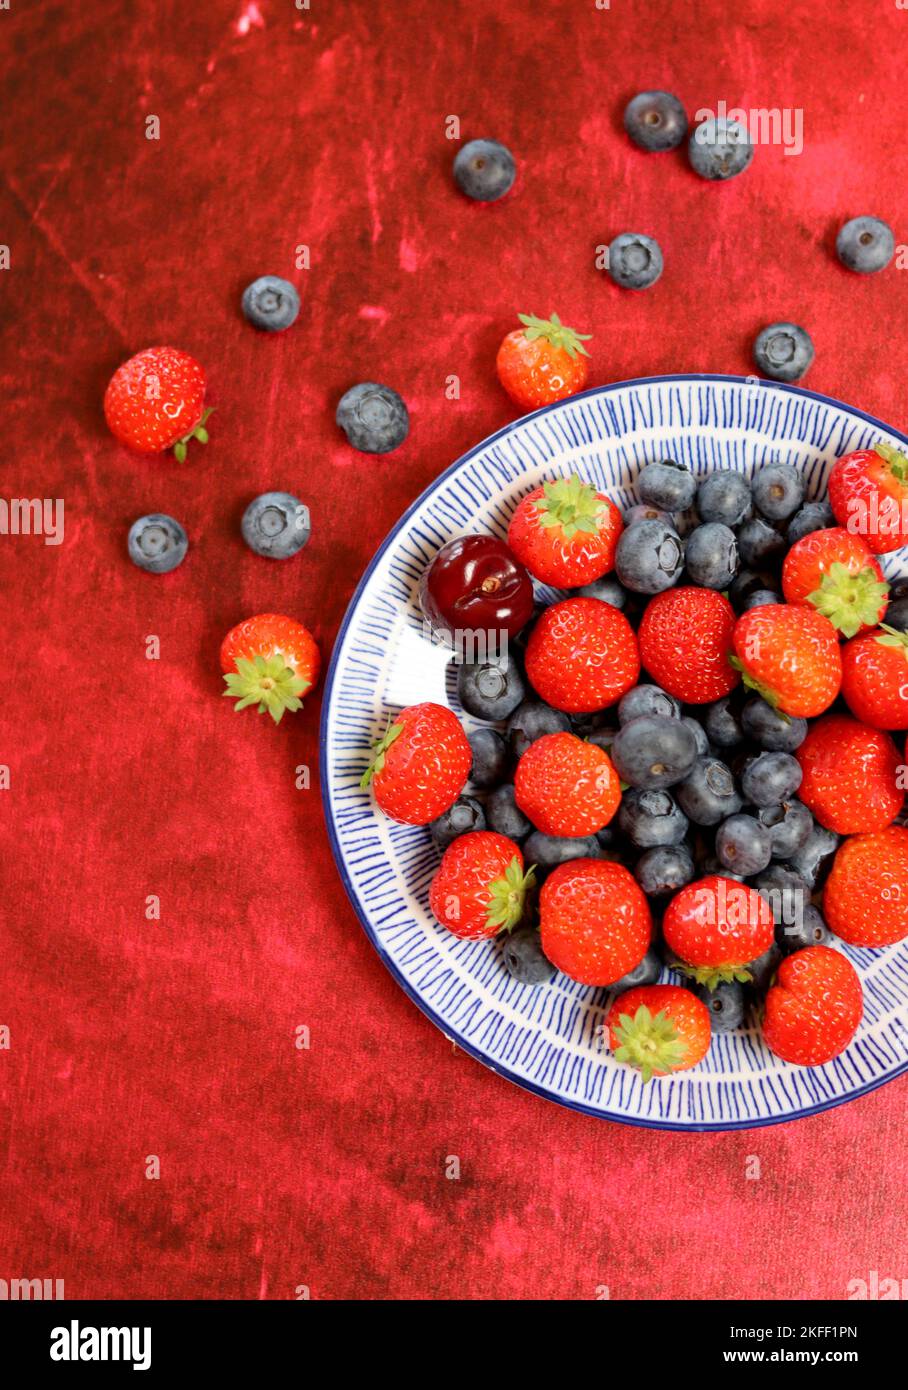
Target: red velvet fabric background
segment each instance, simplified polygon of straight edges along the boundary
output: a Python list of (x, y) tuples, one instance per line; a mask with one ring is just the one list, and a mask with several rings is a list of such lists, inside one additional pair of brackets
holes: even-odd
[[(492, 369), (496, 345), (519, 311), (550, 312), (594, 334), (591, 383), (680, 370), (748, 372), (750, 341), (765, 322), (790, 317), (811, 329), (818, 355), (807, 384), (903, 425), (908, 359), (904, 270), (863, 279), (842, 271), (830, 253), (837, 224), (861, 212), (882, 215), (904, 241), (908, 155), (902, 122), (908, 15), (889, 0), (830, 7), (784, 3), (569, 3), (313, 0), (307, 11), (286, 0), (66, 4), (17, 0), (0, 16), (4, 101), (0, 234), (12, 264), (0, 277), (5, 496), (65, 498), (65, 544), (0, 537), (3, 648), (2, 753), (12, 784), (3, 794), (0, 1022), (11, 1029), (11, 1050), (0, 1052), (0, 1277), (64, 1277), (68, 1296), (291, 1299), (302, 1284), (317, 1298), (592, 1297), (606, 1284), (613, 1298), (844, 1297), (849, 1278), (905, 1275), (905, 1079), (818, 1118), (748, 1133), (676, 1136), (597, 1122), (523, 1093), (451, 1048), (381, 968), (344, 895), (327, 844), (317, 782), (318, 698), (278, 728), (221, 700), (217, 648), (225, 629), (256, 610), (289, 611), (314, 626), (326, 655), (361, 570), (398, 514), (452, 459), (512, 417)], [(724, 187), (698, 181), (679, 153), (648, 158), (624, 139), (619, 116), (630, 94), (653, 85), (676, 91), (688, 106), (801, 107), (806, 148), (798, 158), (764, 145), (745, 176)], [(190, 350), (209, 370), (212, 440), (183, 466), (128, 455), (106, 433), (100, 403), (108, 374), (131, 352), (162, 341)], [(359, 378), (383, 379), (403, 393), (413, 414), (410, 440), (385, 459), (352, 452), (332, 423), (338, 395)], [(514, 194), (496, 207), (472, 206), (453, 190), (444, 118), (454, 114), (465, 138), (490, 134), (512, 146), (521, 169)], [(248, 499), (264, 488), (288, 488), (310, 504), (314, 537), (298, 559), (276, 565), (245, 550), (237, 524)], [(626, 228), (655, 234), (666, 254), (663, 280), (647, 294), (622, 293), (593, 268), (594, 248)], [(158, 508), (183, 519), (193, 546), (184, 567), (162, 579), (139, 573), (124, 554), (129, 521)], [(274, 339), (254, 332), (238, 313), (241, 288), (263, 271), (290, 276), (304, 296), (298, 324)], [(295, 768), (313, 768), (312, 790), (296, 790)], [(147, 895), (161, 897), (161, 921), (145, 920)], [(311, 246), (311, 269), (295, 270), (295, 248)], [(445, 1156), (460, 1157), (460, 1181), (445, 1178)], [(450, 373), (461, 377), (461, 400), (445, 399)], [(147, 1155), (160, 1157), (161, 1179), (145, 1178)], [(144, 138), (149, 115), (160, 117), (160, 141)], [(160, 637), (160, 660), (144, 657), (149, 634)], [(311, 1030), (310, 1050), (294, 1047), (299, 1024)]]

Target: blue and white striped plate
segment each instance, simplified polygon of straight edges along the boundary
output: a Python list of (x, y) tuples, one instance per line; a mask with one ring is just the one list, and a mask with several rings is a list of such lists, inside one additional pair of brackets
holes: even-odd
[[(643, 1085), (637, 1072), (615, 1063), (601, 1039), (610, 992), (588, 988), (558, 974), (552, 983), (531, 989), (516, 983), (504, 970), (496, 942), (458, 940), (435, 922), (428, 908), (428, 889), (438, 858), (427, 829), (399, 826), (382, 816), (359, 784), (371, 741), (402, 706), (427, 700), (450, 704), (462, 716), (443, 650), (426, 641), (416, 600), (419, 577), (443, 542), (480, 529), (504, 537), (515, 502), (546, 478), (578, 471), (625, 508), (636, 500), (632, 485), (642, 463), (671, 456), (701, 475), (720, 466), (749, 472), (770, 461), (789, 461), (804, 470), (811, 496), (823, 491), (826, 473), (837, 456), (883, 439), (900, 447), (908, 438), (864, 413), (800, 388), (743, 378), (683, 375), (638, 380), (595, 389), (518, 420), (482, 443), (446, 470), (401, 518), (370, 564), (346, 612), (327, 675), (321, 736), (321, 778), (328, 832), (346, 891), (381, 959), (414, 1001), (462, 1049), (520, 1086), (591, 1115), (648, 1126), (692, 1130), (752, 1127), (814, 1113), (872, 1089), (908, 1069), (908, 944), (882, 951), (843, 949), (861, 973), (866, 1018), (847, 1052), (823, 1068), (797, 1068), (772, 1057), (753, 1028), (715, 1037), (707, 1058), (694, 1070)], [(888, 558), (884, 566), (891, 577), (908, 570), (908, 564)]]

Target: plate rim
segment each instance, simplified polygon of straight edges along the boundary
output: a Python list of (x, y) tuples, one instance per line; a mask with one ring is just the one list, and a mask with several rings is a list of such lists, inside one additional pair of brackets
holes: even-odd
[(462, 454), (426, 485), (395, 522), (367, 564), (348, 603), (334, 640), (323, 685), (319, 737), (319, 773), (322, 810), (332, 856), (348, 899), (371, 945), (396, 983), (443, 1036), (484, 1067), (513, 1084), (555, 1105), (585, 1114), (597, 1120), (680, 1133), (726, 1132), (755, 1129), (804, 1119), (858, 1099), (908, 1072), (908, 1058), (894, 1072), (870, 1081), (846, 1095), (832, 1097), (790, 1113), (743, 1120), (688, 1123), (632, 1116), (596, 1108), (581, 1101), (560, 1097), (494, 1061), (459, 1034), (453, 1034), (386, 953), (366, 914), (362, 911), (347, 870), (331, 814), (327, 750), (329, 716), (341, 649), (360, 599), (380, 561), (410, 519), (435, 489), (477, 454), (530, 420), (540, 418), (570, 403), (631, 387), (688, 382), (722, 383), (783, 392), (829, 404), (874, 425), (908, 445), (908, 435), (871, 414), (836, 398), (793, 384), (752, 376), (710, 373), (678, 373), (626, 379), (589, 388), (513, 419)]

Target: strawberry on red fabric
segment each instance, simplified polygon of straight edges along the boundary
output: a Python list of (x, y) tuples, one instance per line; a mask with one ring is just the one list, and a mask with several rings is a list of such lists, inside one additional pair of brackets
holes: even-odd
[(514, 782), (516, 803), (537, 829), (548, 835), (567, 837), (580, 837), (592, 835), (609, 823), (619, 807), (621, 796), (620, 780), (607, 752), (567, 731), (542, 736), (533, 742), (518, 762)]
[(524, 410), (531, 410), (553, 403), (577, 392), (585, 385), (588, 373), (587, 359), (590, 355), (583, 345), (590, 337), (562, 324), (558, 315), (553, 312), (548, 320), (522, 313), (517, 316), (523, 326), (510, 332), (501, 343), (496, 360), (496, 368), (500, 382), (513, 401)]
[(468, 739), (454, 713), (448, 708), (435, 703), (427, 702), (404, 708), (373, 747), (372, 759), (361, 780), (362, 789), (372, 786), (376, 801), (384, 813), (398, 822), (414, 825), (428, 824), (449, 809), (467, 782), (472, 763), (472, 754)]
[(771, 907), (756, 890), (736, 880), (717, 875), (710, 875), (685, 886), (671, 900), (663, 917), (663, 934), (666, 943), (688, 969), (684, 971), (698, 982), (712, 988), (719, 983), (732, 980), (749, 981), (750, 974), (746, 967), (769, 949), (774, 937), (774, 920)]
[(641, 662), (660, 687), (676, 698), (691, 704), (710, 703), (728, 694), (740, 682), (740, 675), (730, 662), (736, 618), (731, 604), (723, 594), (711, 589), (688, 586), (668, 590), (650, 599), (638, 630)]
[(521, 501), (511, 519), (508, 535), (509, 547), (531, 574), (541, 581), (559, 588), (576, 588), (591, 582), (613, 569), (618, 539), (624, 526), (619, 510), (610, 500), (575, 474), (568, 477), (544, 483)]
[(745, 683), (781, 712), (797, 717), (814, 717), (824, 712), (835, 700), (841, 685), (841, 657), (837, 633), (828, 620), (810, 606), (771, 604), (751, 609), (737, 620), (733, 637), (735, 652), (731, 662), (742, 674)]
[(641, 1072), (643, 1081), (688, 1069), (698, 1064), (708, 1052), (711, 1040), (711, 1021), (709, 1008), (688, 989), (671, 985), (649, 985), (631, 988), (616, 997), (606, 1018), (610, 1046), (617, 1061), (630, 1065)]
[(246, 619), (228, 632), (221, 645), (220, 662), (227, 688), (223, 693), (227, 697), (236, 699), (236, 711), (256, 704), (259, 713), (268, 712), (277, 724), (286, 711), (294, 712), (302, 708), (301, 697), (311, 691), (317, 683), (321, 661), (319, 649), (313, 636), (304, 625), (289, 617), (268, 613)]
[(762, 1028), (764, 1042), (775, 1055), (792, 1064), (804, 1066), (818, 1066), (833, 1060), (848, 1046), (856, 1032), (863, 1014), (863, 993), (858, 973), (843, 954), (826, 946), (819, 945), (806, 948), (783, 958), (765, 1000)]
[(203, 444), (209, 440), (205, 422), (212, 411), (204, 407), (206, 376), (202, 366), (185, 352), (171, 347), (155, 347), (140, 352), (119, 367), (108, 384), (104, 399), (104, 412), (110, 430), (121, 443), (139, 453), (160, 453), (172, 447), (178, 463), (185, 461), (189, 440), (194, 439)]
[(648, 948), (653, 924), (647, 899), (629, 871), (621, 865), (606, 860), (576, 859), (560, 865), (548, 875), (540, 893), (540, 921), (542, 949), (552, 965), (580, 983), (601, 986), (612, 984), (640, 963)]
[(882, 441), (870, 449), (857, 450), (837, 460), (831, 472), (828, 483), (829, 499), (837, 522), (851, 533), (861, 536), (874, 554), (888, 553), (908, 543), (908, 456)]
[(798, 795), (819, 823), (827, 829), (845, 835), (881, 830), (890, 825), (902, 808), (905, 791), (899, 785), (902, 760), (893, 740), (883, 731), (869, 727), (847, 716), (831, 714), (813, 724), (795, 755), (802, 768), (802, 779)]
[(837, 851), (824, 889), (823, 907), (828, 926), (839, 937), (852, 946), (877, 948), (897, 943), (908, 937), (908, 830), (900, 826), (891, 826), (879, 832), (854, 836), (846, 840)]
[(594, 598), (574, 597), (553, 605), (542, 614), (533, 629), (527, 648), (525, 665), (528, 678), (536, 691), (550, 705), (567, 712), (586, 713), (600, 710), (617, 702), (625, 692), (636, 684), (641, 669), (636, 635), (624, 615), (609, 604)]
[(789, 604), (810, 604), (829, 621), (846, 639), (876, 625), (884, 616), (888, 602), (889, 587), (878, 562), (863, 539), (839, 526), (810, 533), (796, 542), (787, 553), (782, 570), (782, 584), (785, 597)]
[(844, 699), (857, 719), (875, 728), (893, 730), (908, 729), (908, 635), (884, 624), (878, 630), (856, 637), (844, 645), (842, 652), (843, 669), (842, 692)]
[(476, 831), (459, 837), (447, 848), (430, 886), (429, 901), (432, 912), (442, 924), (457, 937), (474, 939), (491, 937), (516, 926), (523, 915), (527, 893), (534, 883), (534, 870), (524, 873), (523, 854), (515, 842), (500, 834), (488, 831)]

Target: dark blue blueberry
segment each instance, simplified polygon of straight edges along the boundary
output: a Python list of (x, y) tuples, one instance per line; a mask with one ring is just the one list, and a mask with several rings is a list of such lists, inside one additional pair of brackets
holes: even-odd
[(663, 271), (663, 258), (661, 249), (654, 239), (642, 233), (622, 233), (613, 239), (608, 248), (608, 273), (619, 287), (635, 290), (647, 289), (657, 281)]
[(785, 521), (800, 508), (804, 500), (805, 484), (803, 475), (791, 465), (783, 462), (766, 464), (756, 472), (752, 481), (752, 489), (755, 505), (764, 518), (771, 522)]
[(889, 604), (885, 616), (885, 623), (900, 632), (908, 632), (908, 597), (902, 597)]
[(738, 553), (735, 535), (728, 526), (718, 522), (707, 522), (693, 529), (686, 540), (685, 563), (688, 575), (694, 583), (703, 587), (719, 590), (727, 589), (738, 569)]
[(618, 827), (638, 849), (648, 849), (659, 846), (680, 845), (688, 831), (688, 821), (670, 793), (663, 790), (630, 790), (623, 793), (618, 815)]
[(741, 608), (742, 613), (761, 606), (769, 606), (781, 604), (784, 600), (781, 595), (771, 589), (761, 589), (753, 592), (746, 598)]
[(693, 991), (709, 1009), (713, 1033), (728, 1032), (742, 1025), (745, 1014), (745, 993), (742, 984), (735, 981), (719, 982), (712, 991), (704, 985), (694, 984)]
[(717, 830), (715, 846), (717, 857), (727, 868), (747, 876), (761, 872), (769, 865), (772, 855), (771, 834), (753, 817), (746, 814), (735, 814), (722, 823)]
[(555, 868), (560, 864), (579, 858), (603, 858), (603, 851), (595, 837), (559, 837), (546, 835), (535, 829), (525, 841), (522, 848), (526, 865), (535, 865), (543, 873)]
[(482, 790), (488, 790), (498, 786), (507, 778), (511, 764), (511, 760), (508, 745), (503, 737), (494, 729), (483, 727), (473, 731), (468, 737), (473, 756), (470, 779), (474, 786)]
[(673, 893), (693, 880), (695, 871), (693, 860), (689, 851), (683, 844), (668, 846), (659, 846), (646, 850), (637, 863), (633, 874), (645, 894), (656, 896)]
[(643, 520), (624, 530), (619, 540), (616, 552), (615, 570), (624, 587), (640, 593), (651, 594), (662, 592), (675, 584), (683, 568), (684, 559), (681, 541), (675, 530), (659, 520)]
[(652, 684), (641, 684), (626, 692), (619, 702), (617, 711), (619, 724), (623, 726), (635, 718), (645, 715), (653, 715), (675, 719), (680, 717), (680, 706), (677, 700), (659, 687)]
[(729, 527), (735, 527), (748, 517), (752, 508), (750, 481), (741, 473), (730, 470), (716, 470), (705, 477), (698, 487), (696, 499), (697, 512), (703, 522), (717, 522)]
[(786, 537), (789, 547), (805, 536), (819, 530), (830, 528), (836, 525), (834, 514), (828, 500), (806, 502), (792, 517), (787, 528)]
[(688, 774), (697, 756), (697, 743), (691, 731), (677, 718), (654, 715), (641, 715), (621, 727), (611, 747), (612, 761), (621, 778), (632, 787), (643, 789), (664, 789), (672, 786)]
[(651, 152), (662, 152), (676, 147), (684, 140), (688, 126), (684, 105), (673, 95), (660, 89), (637, 94), (627, 105), (624, 112), (624, 127), (631, 140), (642, 149)]
[(784, 921), (777, 924), (775, 930), (776, 942), (782, 952), (788, 954), (814, 945), (828, 945), (831, 935), (820, 912), (813, 904), (808, 901), (793, 921)]
[(802, 770), (798, 760), (786, 751), (765, 751), (745, 763), (741, 778), (741, 787), (744, 799), (757, 807), (771, 807), (792, 797), (801, 785)]
[(737, 531), (737, 539), (740, 558), (743, 564), (748, 567), (772, 564), (781, 558), (787, 547), (785, 538), (762, 517), (754, 517), (743, 522)]
[(515, 759), (519, 759), (532, 743), (547, 734), (571, 730), (568, 716), (563, 711), (558, 711), (538, 700), (525, 700), (508, 719), (506, 731), (510, 740), (512, 753)]
[(570, 712), (568, 716), (572, 731), (582, 738), (589, 740), (594, 733), (607, 733), (613, 738), (617, 728), (614, 709), (600, 711), (586, 712)]
[(188, 537), (182, 525), (173, 518), (165, 514), (149, 514), (138, 519), (132, 524), (128, 536), (128, 554), (134, 564), (149, 573), (160, 574), (169, 572), (182, 563), (188, 548)]
[(715, 855), (708, 855), (702, 861), (699, 867), (701, 876), (712, 876), (716, 875), (733, 879), (740, 882), (744, 881), (745, 875), (735, 870), (730, 869)]
[(647, 503), (636, 503), (624, 512), (623, 519), (625, 527), (629, 527), (641, 521), (648, 520), (655, 520), (660, 521), (671, 529), (675, 529), (672, 516), (669, 512)]
[(277, 276), (265, 275), (248, 285), (242, 296), (242, 311), (247, 320), (257, 328), (272, 332), (282, 331), (291, 326), (297, 317), (300, 307), (300, 299), (297, 290), (290, 282)]
[(595, 727), (583, 737), (589, 742), (609, 753), (617, 735), (617, 728), (610, 726)]
[(757, 818), (763, 826), (769, 830), (772, 843), (772, 854), (775, 859), (787, 859), (805, 845), (814, 824), (810, 811), (797, 799), (789, 799), (780, 804), (760, 808), (757, 814)]
[(803, 877), (792, 868), (790, 862), (786, 864), (772, 863), (754, 879), (753, 885), (770, 907), (776, 926), (795, 923), (800, 920), (810, 899), (810, 887)]
[(756, 696), (746, 702), (741, 717), (742, 728), (747, 737), (767, 751), (794, 752), (805, 739), (808, 729), (807, 721), (802, 718), (788, 716), (776, 710), (760, 697)]
[(682, 810), (693, 823), (700, 826), (715, 826), (741, 809), (742, 801), (736, 789), (732, 773), (725, 763), (708, 754), (699, 756), (687, 776), (674, 791)]
[(453, 176), (458, 187), (465, 195), (475, 201), (490, 202), (502, 197), (512, 188), (516, 175), (516, 166), (513, 156), (508, 148), (497, 141), (486, 139), (477, 139), (467, 143), (458, 150), (453, 163)]
[(457, 670), (458, 697), (462, 708), (475, 717), (492, 721), (506, 719), (515, 711), (524, 698), (526, 689), (517, 661), (509, 660), (504, 663), (493, 662), (477, 664), (461, 664)]
[(611, 576), (607, 576), (579, 588), (576, 592), (578, 596), (595, 598), (607, 603), (620, 610), (624, 608), (627, 601), (628, 595), (619, 582)]
[(862, 216), (850, 220), (844, 224), (837, 235), (836, 249), (839, 260), (849, 269), (858, 273), (867, 274), (883, 269), (892, 259), (895, 249), (895, 241), (891, 228), (880, 219), (869, 216)]
[(841, 838), (833, 832), (815, 824), (803, 846), (789, 859), (790, 867), (803, 878), (811, 889), (820, 885), (831, 867), (831, 862)]
[(267, 492), (253, 499), (244, 513), (241, 524), (242, 535), (247, 545), (257, 554), (276, 559), (284, 559), (293, 556), (306, 544), (310, 535), (310, 518), (308, 508), (294, 496), (284, 492)]
[(815, 351), (811, 336), (799, 325), (786, 322), (779, 322), (767, 326), (758, 335), (754, 343), (753, 354), (758, 369), (768, 377), (785, 382), (793, 382), (804, 376), (814, 360)]
[(443, 852), (455, 839), (464, 834), (486, 828), (485, 814), (480, 803), (471, 796), (460, 796), (447, 811), (430, 824), (429, 828), (436, 846)]
[(539, 932), (535, 927), (525, 927), (505, 934), (502, 949), (502, 961), (509, 974), (520, 983), (532, 986), (547, 982), (555, 975), (555, 969), (545, 956), (542, 950)]
[(708, 739), (704, 729), (698, 720), (690, 716), (682, 716), (681, 722), (692, 731), (695, 740), (698, 757), (710, 753), (710, 748)]
[(531, 823), (516, 804), (514, 788), (510, 783), (499, 787), (489, 793), (485, 805), (485, 816), (487, 828), (497, 833), (519, 842), (532, 832), (533, 828)]
[(767, 950), (759, 957), (747, 965), (747, 969), (751, 976), (747, 989), (757, 994), (764, 994), (769, 987), (782, 959), (782, 953), (774, 941)]
[(616, 993), (620, 993), (628, 989), (644, 985), (654, 984), (658, 980), (662, 970), (662, 962), (657, 951), (651, 947), (639, 963), (623, 977), (609, 987)]
[(345, 433), (350, 444), (361, 452), (380, 454), (392, 451), (406, 439), (409, 431), (409, 418), (406, 405), (398, 393), (386, 386), (371, 382), (364, 382), (354, 386), (345, 393), (337, 406), (336, 423)]
[(670, 513), (685, 511), (693, 504), (697, 490), (696, 479), (685, 465), (669, 459), (646, 464), (637, 477), (637, 491), (642, 501)]
[[(744, 611), (744, 605), (749, 597), (755, 592), (770, 589), (775, 581), (769, 574), (754, 571), (744, 568), (739, 571), (729, 588), (728, 595), (733, 607), (739, 612)], [(740, 548), (740, 533), (739, 535), (739, 550)]]
[(705, 179), (723, 181), (738, 175), (748, 167), (754, 157), (754, 148), (746, 127), (739, 122), (723, 117), (707, 119), (693, 131), (688, 144), (689, 160), (694, 171)]
[(744, 740), (740, 720), (731, 696), (727, 696), (703, 708), (703, 725), (711, 746), (725, 750), (737, 746)]

